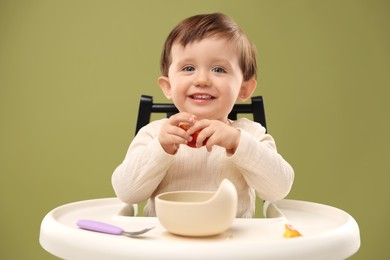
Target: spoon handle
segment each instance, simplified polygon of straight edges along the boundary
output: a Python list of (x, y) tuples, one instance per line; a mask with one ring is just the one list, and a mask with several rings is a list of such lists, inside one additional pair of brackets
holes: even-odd
[(80, 220), (76, 223), (80, 228), (92, 231), (98, 232), (115, 235), (122, 235), (124, 231), (122, 228), (116, 226), (101, 222), (92, 220)]

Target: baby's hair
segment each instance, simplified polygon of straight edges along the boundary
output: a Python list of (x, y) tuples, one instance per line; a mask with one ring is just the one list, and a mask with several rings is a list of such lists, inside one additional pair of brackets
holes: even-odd
[(211, 37), (222, 38), (234, 42), (237, 46), (239, 58), (239, 64), (243, 74), (244, 80), (249, 80), (257, 77), (256, 51), (254, 46), (234, 21), (229, 17), (220, 13), (214, 13), (210, 14), (203, 14), (190, 17), (184, 20), (180, 23), (171, 31), (166, 40), (163, 49), (161, 57), (160, 69), (163, 76), (168, 76), (169, 67), (171, 63), (171, 51), (173, 43), (178, 43), (185, 47), (189, 44), (207, 38), (213, 38)]

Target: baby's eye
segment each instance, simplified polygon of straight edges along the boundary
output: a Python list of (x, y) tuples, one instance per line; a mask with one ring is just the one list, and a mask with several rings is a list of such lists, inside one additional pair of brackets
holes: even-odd
[(196, 71), (194, 70), (196, 69), (192, 66), (185, 66), (185, 68), (184, 66), (182, 70), (188, 72)]
[(224, 68), (220, 67), (216, 67), (212, 69), (213, 72), (220, 73), (226, 73), (226, 70)]

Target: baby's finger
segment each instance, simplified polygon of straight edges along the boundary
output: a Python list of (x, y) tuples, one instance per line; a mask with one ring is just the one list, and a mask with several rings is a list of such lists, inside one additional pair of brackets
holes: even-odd
[(191, 125), (193, 124), (195, 120), (195, 116), (191, 114), (184, 112), (173, 115), (169, 118), (170, 124), (175, 126), (179, 126), (180, 124), (185, 123), (189, 125)]
[(197, 147), (206, 146), (209, 151), (211, 150), (211, 148), (214, 144), (213, 140), (212, 139), (212, 132), (211, 132), (206, 129), (200, 131), (197, 137), (196, 144)]
[(169, 125), (171, 126), (167, 127), (166, 133), (171, 136), (175, 136), (185, 140), (186, 141), (188, 141), (189, 140), (191, 136), (187, 133), (187, 131), (181, 128), (176, 126), (177, 125)]
[(210, 125), (210, 121), (206, 119), (202, 119), (204, 120), (201, 120), (194, 122), (192, 126), (188, 129), (188, 133), (191, 135), (192, 135), (197, 132), (204, 131), (202, 130), (206, 128)]

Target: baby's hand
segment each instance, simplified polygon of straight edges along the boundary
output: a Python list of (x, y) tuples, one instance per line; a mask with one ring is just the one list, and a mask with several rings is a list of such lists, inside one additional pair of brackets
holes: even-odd
[(160, 143), (162, 147), (167, 153), (171, 154), (175, 154), (179, 148), (179, 144), (187, 144), (192, 138), (188, 132), (178, 126), (183, 123), (192, 126), (195, 121), (195, 116), (188, 113), (182, 112), (171, 116), (162, 126), (158, 137)]
[(212, 146), (217, 145), (225, 148), (228, 154), (234, 154), (239, 142), (241, 134), (239, 130), (225, 123), (218, 120), (210, 120), (204, 119), (195, 122), (188, 130), (188, 134), (192, 135), (195, 133), (197, 133), (196, 147), (200, 147), (204, 144), (209, 152), (212, 150)]
[[(199, 130), (190, 136), (192, 137), (191, 139), (188, 143), (187, 141), (187, 145), (193, 148), (197, 148), (196, 144), (197, 140), (197, 137), (201, 130)], [(179, 126), (180, 127), (186, 131), (190, 128), (190, 125), (186, 123), (180, 123)], [(207, 138), (203, 141), (202, 145), (204, 146), (206, 144), (207, 140)]]

